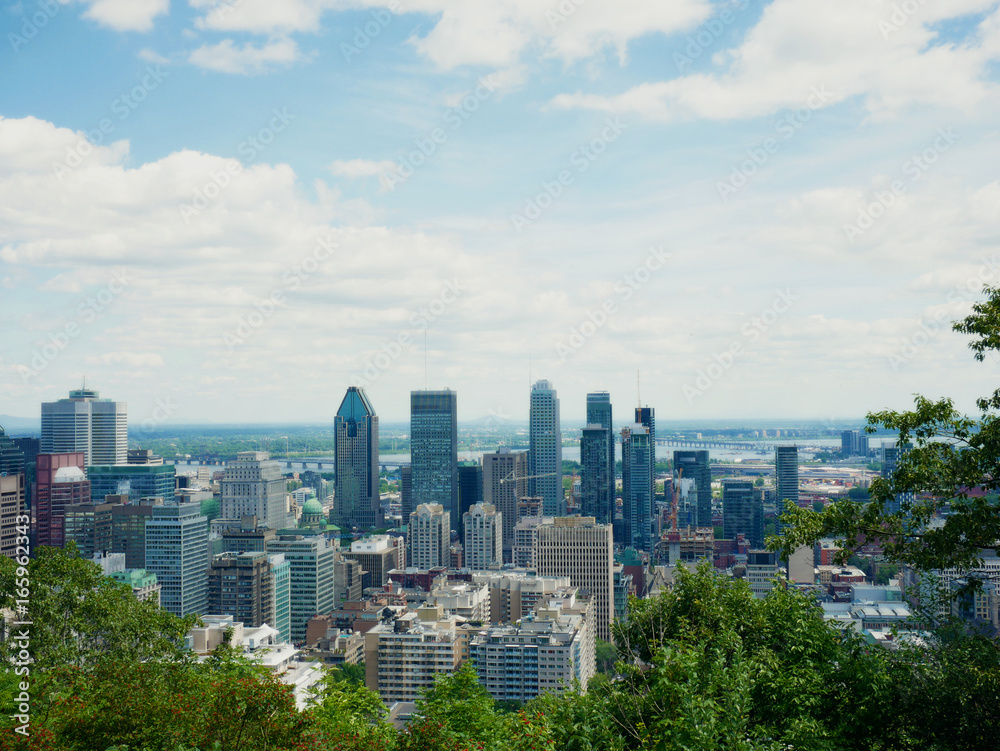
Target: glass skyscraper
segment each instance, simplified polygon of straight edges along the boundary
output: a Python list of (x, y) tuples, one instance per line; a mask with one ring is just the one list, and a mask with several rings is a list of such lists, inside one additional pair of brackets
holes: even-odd
[(697, 492), (696, 527), (712, 527), (712, 502), (710, 454), (708, 450), (674, 450), (673, 455), (673, 469), (678, 478), (694, 479)]
[(653, 475), (650, 464), (652, 453), (650, 445), (651, 439), (649, 428), (639, 423), (622, 429), (622, 455), (624, 544), (630, 547), (652, 553), (654, 544), (653, 521), (653, 506), (654, 492)]
[[(599, 518), (598, 522), (609, 523), (613, 521), (616, 494), (615, 451), (615, 438), (612, 414), (612, 407), (609, 392), (593, 392), (586, 395), (586, 418), (588, 427), (598, 425), (606, 429), (607, 455), (607, 469), (603, 474), (607, 486), (605, 494), (599, 494), (596, 509), (606, 509), (606, 518)], [(587, 465), (583, 460), (583, 451), (581, 442), (581, 463), (583, 467), (583, 484), (586, 484), (586, 478), (588, 470)], [(592, 468), (591, 472), (597, 472), (596, 466)], [(596, 515), (585, 511), (585, 515)]]
[(379, 479), (379, 443), (378, 418), (364, 390), (353, 386), (348, 388), (334, 421), (336, 467), (334, 521), (340, 526), (352, 526), (362, 529), (381, 528), (384, 522), (380, 506)]
[(457, 392), (447, 389), (438, 391), (411, 391), (411, 504), (414, 511), (419, 505), (437, 503), (449, 514), (450, 528), (458, 530), (460, 526), (458, 472), (458, 461)]
[(775, 478), (776, 492), (775, 496), (777, 515), (775, 524), (777, 533), (781, 534), (783, 526), (780, 517), (787, 505), (796, 506), (798, 502), (799, 492), (799, 472), (797, 446), (775, 446)]
[(562, 483), (562, 453), (559, 400), (556, 392), (548, 380), (539, 380), (533, 386), (530, 397), (529, 450), (529, 495), (543, 498), (543, 515), (548, 516), (565, 516), (566, 507)]

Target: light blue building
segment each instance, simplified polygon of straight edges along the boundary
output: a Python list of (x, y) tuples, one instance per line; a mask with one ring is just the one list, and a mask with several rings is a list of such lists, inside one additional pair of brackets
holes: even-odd
[(566, 507), (562, 479), (562, 447), (559, 400), (556, 391), (548, 380), (539, 380), (533, 385), (530, 396), (529, 433), (529, 496), (543, 498), (543, 516), (566, 516)]

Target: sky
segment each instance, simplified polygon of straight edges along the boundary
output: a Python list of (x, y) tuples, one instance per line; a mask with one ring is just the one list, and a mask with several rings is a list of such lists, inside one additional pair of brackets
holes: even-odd
[(997, 386), (995, 358), (978, 364), (952, 326), (1000, 277), (1000, 96), (1000, 11), (997, 0), (662, 0), (24, 0), (0, 0), (0, 412), (29, 418), (82, 382), (129, 406), (130, 422), (319, 422), (331, 420), (348, 385), (363, 385), (383, 420), (406, 420), (411, 389), (457, 389), (460, 419), (524, 420), (532, 381), (547, 378), (559, 392), (564, 422), (583, 419), (587, 391), (610, 390), (617, 420), (641, 400), (663, 419), (841, 419), (910, 406), (914, 394), (952, 397), (964, 411)]

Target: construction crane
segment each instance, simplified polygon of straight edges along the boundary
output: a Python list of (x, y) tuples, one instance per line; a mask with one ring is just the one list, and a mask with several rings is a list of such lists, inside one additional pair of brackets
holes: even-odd
[(559, 476), (561, 473), (554, 472), (524, 476), (517, 476), (516, 469), (508, 476), (500, 480), (500, 484), (512, 481), (535, 479), (545, 477)]

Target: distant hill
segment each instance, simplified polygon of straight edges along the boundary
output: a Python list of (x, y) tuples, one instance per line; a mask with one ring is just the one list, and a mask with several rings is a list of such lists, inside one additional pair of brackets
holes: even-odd
[(5, 430), (8, 435), (27, 434), (36, 434), (40, 433), (40, 418), (26, 418), (7, 415), (0, 415), (0, 424)]

